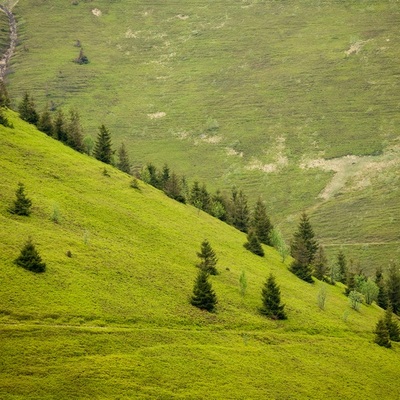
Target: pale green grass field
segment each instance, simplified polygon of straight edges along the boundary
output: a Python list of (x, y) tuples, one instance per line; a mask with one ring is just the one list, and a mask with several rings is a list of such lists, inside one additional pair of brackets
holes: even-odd
[[(5, 399), (115, 399), (119, 398), (168, 399), (267, 399), (351, 399), (361, 394), (366, 399), (394, 399), (399, 391), (399, 347), (396, 343), (390, 351), (373, 344), (373, 329), (382, 312), (377, 306), (362, 306), (359, 313), (351, 309), (341, 287), (328, 286), (326, 309), (322, 312), (316, 302), (322, 283), (306, 284), (292, 275), (273, 249), (265, 247), (266, 258), (260, 258), (244, 250), (245, 235), (192, 207), (172, 201), (159, 191), (140, 182), (140, 191), (130, 187), (130, 177), (107, 165), (110, 177), (103, 175), (104, 164), (74, 151), (36, 131), (10, 114), (15, 130), (0, 128), (0, 265), (0, 398)], [(219, 274), (211, 279), (219, 300), (215, 315), (202, 312), (188, 304), (196, 272), (197, 252), (204, 237), (209, 240), (217, 254)], [(286, 322), (271, 321), (258, 314), (261, 288), (270, 271), (276, 275), (289, 318)], [(12, 264), (28, 235), (32, 238), (47, 265), (46, 273), (35, 275)], [(27, 195), (33, 200), (33, 214), (27, 218), (10, 215), (7, 210), (13, 199), (18, 182), (25, 183)], [(239, 275), (245, 270), (249, 287), (245, 298), (239, 294)], [(60, 223), (50, 221), (55, 206), (60, 212)], [(73, 258), (65, 256), (69, 249)]]

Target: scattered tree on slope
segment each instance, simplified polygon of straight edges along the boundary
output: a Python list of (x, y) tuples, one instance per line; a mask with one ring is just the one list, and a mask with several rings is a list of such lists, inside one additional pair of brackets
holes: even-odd
[(32, 241), (30, 237), (22, 249), (18, 258), (14, 261), (16, 265), (20, 266), (30, 271), (38, 273), (45, 272), (46, 264), (42, 260)]
[(9, 208), (9, 212), (13, 214), (24, 216), (28, 216), (31, 214), (31, 210), (32, 202), (25, 194), (25, 187), (23, 183), (19, 183), (18, 185), (18, 189), (16, 191), (16, 198), (13, 203), (13, 206)]
[(262, 306), (260, 312), (264, 315), (272, 319), (276, 319), (281, 320), (287, 319), (287, 316), (284, 310), (285, 305), (281, 305), (280, 290), (276, 283), (275, 278), (272, 274), (270, 274), (262, 290)]
[(196, 266), (207, 273), (211, 275), (217, 275), (218, 271), (217, 272), (216, 265), (218, 260), (216, 255), (210, 244), (207, 240), (204, 240), (201, 245), (201, 251), (197, 253), (197, 255), (201, 260), (201, 262)]
[(194, 285), (193, 292), (191, 299), (191, 303), (192, 305), (210, 312), (214, 311), (217, 303), (217, 298), (215, 292), (213, 291), (211, 283), (208, 280), (208, 273), (204, 270), (200, 269)]

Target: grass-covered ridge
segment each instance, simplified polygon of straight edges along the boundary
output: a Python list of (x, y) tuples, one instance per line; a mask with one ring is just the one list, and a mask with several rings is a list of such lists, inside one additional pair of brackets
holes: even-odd
[[(359, 313), (351, 309), (341, 287), (329, 287), (326, 311), (318, 309), (317, 298), (322, 284), (308, 285), (292, 275), (274, 250), (265, 247), (265, 259), (244, 250), (245, 235), (192, 207), (175, 202), (156, 190), (140, 182), (140, 190), (131, 188), (129, 176), (106, 165), (109, 176), (103, 175), (104, 165), (49, 138), (9, 113), (15, 129), (0, 128), (0, 168), (2, 179), (0, 186), (0, 257), (1, 351), (0, 397), (5, 399), (22, 398), (36, 399), (65, 398), (165, 398), (200, 399), (205, 397), (238, 399), (293, 398), (354, 398), (361, 390), (365, 399), (392, 398), (398, 391), (398, 344), (390, 351), (374, 344), (372, 331), (382, 312), (377, 306), (363, 307)], [(211, 279), (219, 300), (215, 315), (200, 311), (188, 304), (196, 273), (197, 253), (204, 238), (208, 239), (217, 254), (219, 275)], [(270, 272), (274, 273), (280, 286), (288, 317), (288, 321), (270, 321), (259, 314), (261, 288)], [(12, 264), (23, 244), (30, 235), (47, 265), (46, 273), (36, 275)], [(18, 182), (23, 182), (33, 203), (32, 216), (21, 217), (10, 214), (7, 210), (14, 197)], [(239, 277), (244, 269), (248, 280), (248, 293), (242, 298), (239, 292)], [(55, 208), (59, 210), (59, 224), (51, 220)]]
[[(261, 193), (268, 202), (272, 215), (289, 237), (292, 220), (301, 209), (307, 209), (318, 226), (321, 241), (335, 252), (345, 244), (348, 256), (357, 259), (371, 271), (379, 264), (386, 268), (388, 252), (399, 255), (399, 202), (398, 182), (399, 152), (398, 71), (400, 48), (398, 37), (399, 10), (396, 3), (378, 0), (338, 2), (334, 0), (324, 1), (217, 1), (146, 2), (141, 0), (111, 1), (56, 1), (28, 0), (19, 2), (13, 9), (17, 17), (20, 42), (7, 79), (15, 104), (27, 89), (35, 96), (39, 109), (52, 102), (59, 107), (78, 107), (87, 133), (94, 136), (101, 122), (112, 131), (116, 145), (125, 140), (135, 165), (152, 162), (160, 166), (166, 161), (177, 172), (205, 182), (212, 188), (230, 189), (234, 184), (241, 187), (254, 198)], [(78, 40), (90, 62), (87, 66), (71, 62), (79, 55)], [(343, 225), (337, 214), (346, 218)]]

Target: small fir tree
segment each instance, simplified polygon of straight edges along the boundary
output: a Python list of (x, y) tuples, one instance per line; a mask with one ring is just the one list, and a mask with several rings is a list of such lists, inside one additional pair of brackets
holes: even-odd
[(231, 217), (232, 225), (237, 229), (243, 232), (247, 233), (249, 224), (249, 214), (247, 197), (241, 189), (238, 193), (237, 188), (233, 188), (232, 190), (231, 205), (232, 203), (231, 210)]
[(201, 260), (201, 261), (197, 266), (197, 267), (211, 275), (217, 275), (218, 273), (216, 266), (218, 260), (216, 255), (210, 244), (207, 240), (204, 240), (201, 245), (201, 250), (197, 255)]
[(247, 235), (247, 241), (244, 245), (245, 248), (255, 254), (261, 257), (265, 256), (264, 255), (264, 251), (258, 238), (256, 234), (252, 229)]
[(346, 284), (345, 295), (348, 296), (352, 291), (356, 290), (356, 276), (353, 272), (349, 272), (347, 275)]
[(18, 185), (18, 189), (16, 191), (16, 198), (13, 203), (13, 205), (9, 210), (10, 213), (23, 216), (28, 216), (31, 214), (31, 210), (32, 202), (25, 194), (25, 187), (23, 183), (19, 183)]
[(292, 254), (294, 259), (289, 268), (291, 272), (301, 279), (309, 283), (313, 283), (312, 272), (312, 267), (309, 261), (309, 255), (305, 241), (300, 238), (297, 238), (297, 242), (296, 247), (292, 248), (293, 254)]
[(348, 276), (348, 271), (346, 258), (342, 250), (341, 249), (337, 255), (337, 269), (338, 273), (337, 280), (340, 282), (345, 284)]
[(273, 226), (267, 214), (267, 210), (264, 202), (259, 198), (256, 203), (252, 216), (250, 224), (250, 229), (253, 229), (257, 237), (260, 242), (269, 246), (272, 246), (271, 236), (271, 232), (273, 228)]
[(67, 130), (63, 111), (60, 108), (57, 112), (56, 117), (54, 121), (53, 128), (53, 137), (58, 140), (66, 144), (68, 140)]
[(384, 320), (382, 319), (381, 319), (377, 322), (376, 327), (374, 332), (375, 334), (375, 340), (373, 341), (379, 345), (387, 348), (391, 348), (391, 344), (388, 330)]
[(67, 125), (66, 131), (67, 135), (67, 144), (72, 148), (80, 152), (84, 152), (83, 135), (83, 130), (80, 121), (79, 113), (75, 110), (70, 110), (70, 116), (69, 121)]
[(5, 113), (3, 108), (0, 107), (0, 125), (4, 126), (5, 127), (13, 128), (14, 127), (12, 123), (10, 123)]
[(382, 269), (379, 267), (376, 271), (375, 278), (375, 282), (378, 287), (378, 294), (376, 302), (378, 306), (379, 306), (385, 310), (388, 306), (388, 295), (386, 285), (384, 281), (383, 276)]
[(94, 151), (94, 155), (96, 159), (108, 164), (111, 164), (112, 160), (112, 156), (113, 154), (111, 140), (111, 135), (107, 128), (103, 125), (100, 126)]
[(400, 315), (400, 273), (398, 268), (395, 263), (391, 263), (389, 270), (387, 284), (387, 288), (389, 301), (392, 307), (395, 314)]
[(46, 268), (46, 264), (42, 260), (30, 237), (21, 250), (19, 257), (14, 260), (15, 264), (28, 270), (33, 272), (40, 273), (45, 272)]
[(53, 136), (53, 133), (54, 129), (52, 120), (50, 112), (46, 109), (42, 113), (39, 118), (38, 124), (37, 126), (40, 131), (48, 135), (49, 136)]
[(131, 167), (128, 153), (124, 142), (122, 142), (118, 150), (118, 159), (119, 161), (117, 165), (118, 169), (119, 169), (124, 172), (130, 174), (131, 172)]
[(217, 303), (217, 298), (215, 293), (212, 288), (212, 286), (208, 279), (208, 273), (204, 270), (201, 269), (198, 273), (194, 286), (193, 290), (193, 294), (191, 298), (191, 304), (196, 307), (211, 312), (213, 312)]
[(400, 328), (398, 323), (393, 317), (392, 307), (389, 305), (386, 310), (385, 312), (384, 321), (386, 325), (389, 335), (390, 340), (397, 342), (400, 342)]
[(262, 290), (262, 306), (260, 310), (261, 314), (262, 314), (272, 319), (283, 320), (288, 318), (284, 310), (285, 305), (281, 305), (280, 289), (276, 283), (275, 278), (272, 274), (270, 274)]
[(325, 276), (327, 272), (327, 259), (324, 248), (322, 245), (320, 245), (314, 262), (314, 274), (317, 279), (321, 281), (325, 279)]
[(36, 108), (33, 99), (29, 96), (30, 95), (26, 92), (23, 98), (18, 107), (18, 109), (21, 119), (22, 119), (27, 122), (35, 125), (37, 124), (39, 120), (39, 116), (36, 110)]

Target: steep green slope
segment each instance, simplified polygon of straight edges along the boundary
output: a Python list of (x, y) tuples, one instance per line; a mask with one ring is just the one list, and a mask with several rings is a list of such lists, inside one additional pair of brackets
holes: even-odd
[[(124, 139), (136, 166), (151, 161), (161, 165), (165, 162), (180, 173), (208, 182), (209, 187), (229, 189), (235, 184), (245, 189), (253, 199), (261, 192), (268, 201), (272, 215), (288, 234), (295, 214), (304, 209), (314, 212), (313, 221), (322, 228), (318, 233), (322, 241), (335, 253), (341, 244), (360, 243), (348, 248), (349, 256), (361, 259), (362, 264), (371, 270), (378, 264), (387, 267), (387, 250), (399, 252), (399, 192), (386, 193), (387, 182), (375, 183), (375, 170), (381, 177), (396, 177), (400, 159), (398, 145), (400, 120), (398, 109), (400, 43), (397, 38), (400, 15), (397, 3), (378, 0), (365, 1), (301, 1), (218, 1), (146, 2), (138, 0), (114, 1), (54, 1), (30, 0), (18, 3), (14, 9), (19, 22), (20, 45), (13, 61), (8, 81), (16, 103), (26, 89), (33, 93), (40, 108), (51, 102), (60, 107), (77, 107), (81, 112), (87, 133), (94, 136), (100, 122), (106, 124), (113, 133), (116, 145)], [(360, 177), (350, 172), (346, 158), (348, 154), (361, 156), (353, 162), (366, 173), (362, 178), (368, 187), (351, 184)], [(81, 66), (73, 63), (80, 50), (76, 45), (78, 39), (91, 63)], [(349, 235), (337, 215), (360, 224), (361, 228)], [(376, 228), (373, 241), (365, 230)], [(336, 202), (337, 191), (343, 192), (343, 201)], [(359, 207), (357, 198), (365, 199), (365, 206)], [(376, 198), (380, 207), (369, 205)], [(372, 251), (367, 253), (359, 249), (366, 246)], [(331, 180), (336, 174), (341, 179)]]
[[(306, 284), (292, 275), (273, 249), (265, 248), (266, 258), (257, 257), (244, 249), (245, 236), (231, 227), (191, 207), (174, 202), (158, 191), (140, 182), (140, 190), (130, 188), (130, 177), (107, 165), (108, 176), (104, 175), (104, 164), (73, 151), (17, 119), (15, 113), (9, 113), (15, 129), (0, 128), (0, 266), (0, 336), (0, 395), (1, 399), (139, 398), (225, 399), (305, 398), (350, 399), (362, 391), (364, 399), (391, 398), (399, 389), (398, 344), (390, 351), (374, 344), (372, 332), (382, 310), (375, 306), (363, 306), (359, 312), (352, 310), (340, 287), (328, 287), (327, 307), (323, 312), (317, 307), (317, 297), (322, 284)], [(204, 237), (209, 240), (218, 256), (220, 274), (211, 280), (219, 301), (215, 315), (200, 311), (188, 304), (196, 272), (197, 252)], [(289, 318), (282, 322), (268, 320), (258, 313), (261, 287), (270, 271), (276, 275)], [(30, 235), (47, 265), (46, 273), (36, 275), (12, 264), (23, 244)], [(29, 217), (12, 216), (7, 210), (13, 199), (18, 182), (25, 183), (27, 195), (33, 200), (33, 214)], [(245, 297), (240, 297), (238, 280), (242, 271), (247, 271), (248, 291)], [(56, 207), (59, 211), (59, 223), (50, 220)]]

